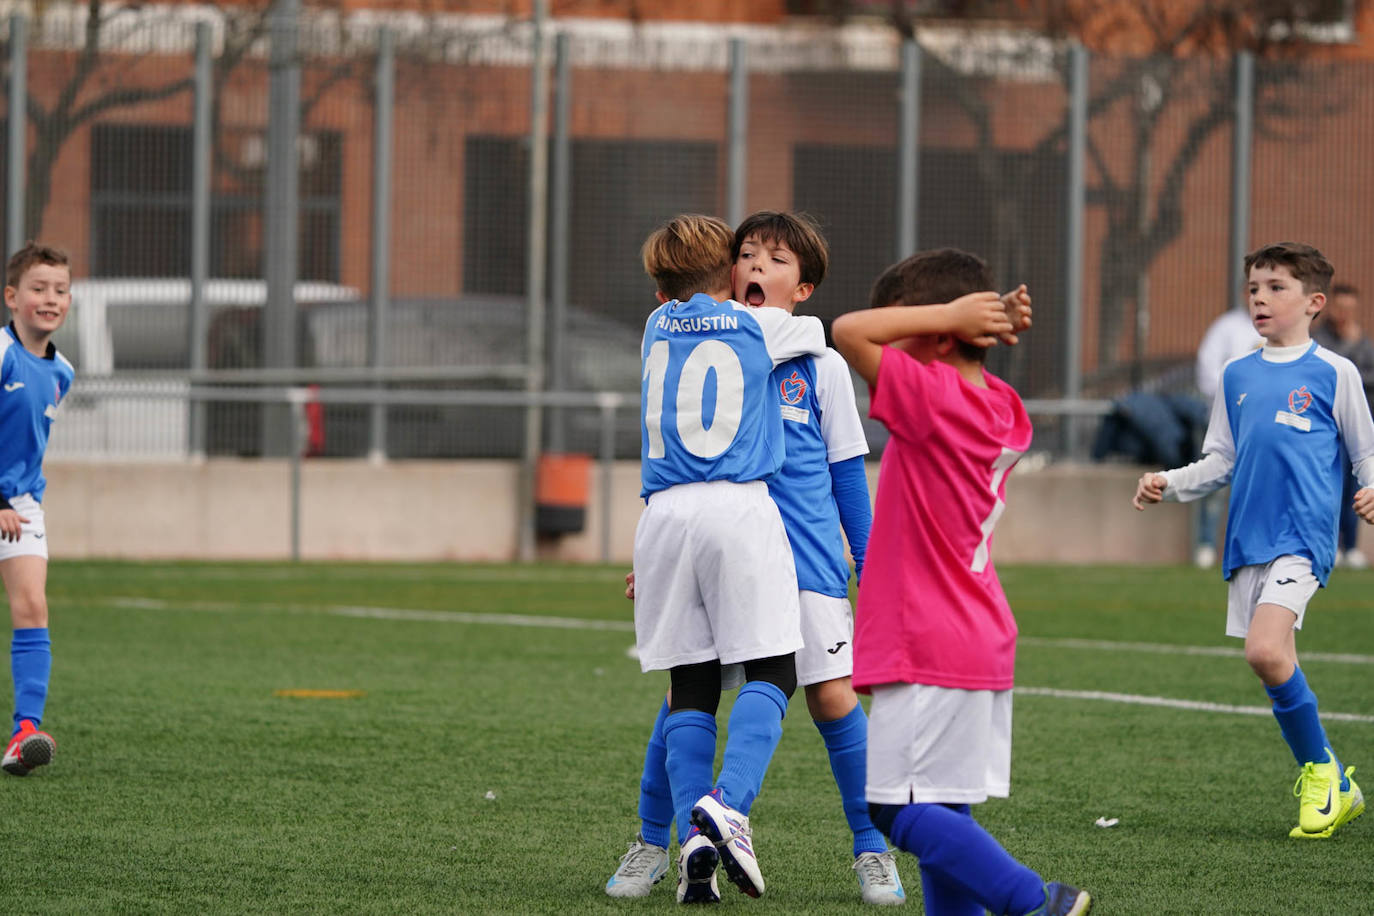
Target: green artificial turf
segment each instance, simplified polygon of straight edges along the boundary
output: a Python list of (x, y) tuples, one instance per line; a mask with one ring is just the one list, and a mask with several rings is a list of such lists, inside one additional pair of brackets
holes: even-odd
[[(672, 874), (647, 900), (610, 900), (601, 888), (637, 828), (635, 810), (643, 746), (666, 684), (663, 674), (643, 675), (625, 651), (634, 641), (621, 569), (588, 567), (52, 563), (49, 582), (55, 660), (46, 726), (59, 741), (55, 763), (25, 778), (0, 776), (0, 890), (18, 913), (554, 913), (667, 911), (674, 908)], [(1361, 818), (1322, 843), (1288, 840), (1298, 807), (1290, 792), (1297, 770), (1272, 718), (1224, 709), (1267, 706), (1263, 690), (1223, 632), (1225, 591), (1218, 574), (1182, 568), (1010, 567), (1001, 574), (1021, 625), (1011, 798), (977, 806), (977, 816), (1014, 854), (1046, 876), (1090, 888), (1099, 914), (1368, 913), (1374, 817)], [(722, 910), (763, 913), (861, 913), (847, 833), (826, 756), (798, 691), (752, 822), (768, 894), (750, 901), (724, 882)], [(1374, 774), (1374, 621), (1368, 597), (1374, 573), (1339, 570), (1312, 603), (1299, 647), (1322, 709), (1366, 718), (1326, 723), (1339, 754)], [(913, 912), (921, 911), (916, 862), (899, 856)], [(1124, 702), (1122, 696), (1218, 704), (1210, 711)], [(300, 690), (362, 692), (337, 699), (279, 696)], [(1230, 649), (1220, 656), (1160, 648)]]

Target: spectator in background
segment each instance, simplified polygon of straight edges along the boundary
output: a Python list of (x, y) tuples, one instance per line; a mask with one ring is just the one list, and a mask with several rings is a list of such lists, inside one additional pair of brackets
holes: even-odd
[[(1374, 344), (1363, 333), (1359, 321), (1358, 289), (1348, 284), (1334, 284), (1326, 307), (1313, 327), (1312, 336), (1322, 346), (1352, 361), (1359, 371), (1367, 398), (1374, 396)], [(1353, 495), (1357, 487), (1352, 473), (1347, 469), (1342, 497), (1339, 525), (1339, 539), (1335, 565), (1362, 568), (1369, 566), (1366, 557), (1357, 547), (1358, 532), (1360, 521), (1353, 505)]]
[[(1230, 360), (1262, 346), (1264, 341), (1255, 329), (1243, 296), (1235, 306), (1213, 321), (1205, 333), (1199, 346), (1195, 363), (1196, 386), (1210, 407), (1217, 393), (1223, 367)], [(1211, 568), (1217, 560), (1216, 540), (1219, 512), (1227, 497), (1224, 488), (1199, 499), (1195, 516), (1194, 547), (1194, 564), (1200, 568)]]

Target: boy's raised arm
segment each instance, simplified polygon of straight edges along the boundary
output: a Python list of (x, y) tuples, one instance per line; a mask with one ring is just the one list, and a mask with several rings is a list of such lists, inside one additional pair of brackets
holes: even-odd
[(836, 348), (856, 371), (871, 385), (875, 384), (884, 345), (913, 336), (948, 333), (980, 346), (992, 346), (1001, 335), (1013, 333), (1015, 329), (1008, 315), (1007, 306), (996, 292), (986, 291), (966, 295), (945, 305), (888, 306), (847, 313), (836, 318), (831, 328)]

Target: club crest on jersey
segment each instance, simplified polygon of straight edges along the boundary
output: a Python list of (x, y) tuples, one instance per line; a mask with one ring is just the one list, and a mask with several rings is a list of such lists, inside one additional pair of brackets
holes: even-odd
[(1296, 414), (1300, 414), (1306, 411), (1311, 404), (1313, 399), (1311, 394), (1307, 391), (1306, 386), (1303, 386), (1288, 393), (1288, 404), (1291, 411)]
[(800, 403), (805, 397), (807, 390), (807, 382), (794, 370), (791, 376), (782, 380), (779, 386), (780, 394), (784, 403), (794, 405)]
[(795, 370), (791, 376), (782, 380), (779, 384), (779, 392), (783, 403), (779, 406), (784, 420), (805, 424), (809, 422), (809, 411), (797, 405), (803, 402), (808, 390), (808, 383)]
[(1275, 422), (1305, 432), (1311, 431), (1311, 419), (1302, 415), (1311, 405), (1314, 398), (1304, 385), (1289, 392), (1287, 400), (1289, 410), (1280, 410), (1276, 412)]

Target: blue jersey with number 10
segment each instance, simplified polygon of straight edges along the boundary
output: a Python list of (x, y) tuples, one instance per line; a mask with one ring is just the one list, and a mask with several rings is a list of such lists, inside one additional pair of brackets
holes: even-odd
[(769, 376), (776, 365), (806, 353), (819, 355), (825, 350), (824, 334), (818, 318), (793, 316), (780, 309), (749, 307), (730, 300), (719, 302), (702, 293), (686, 301), (668, 301), (653, 312), (646, 323), (642, 347), (641, 428), (642, 497), (681, 483), (723, 480), (742, 482), (769, 478), (780, 468), (785, 452), (782, 424)]

